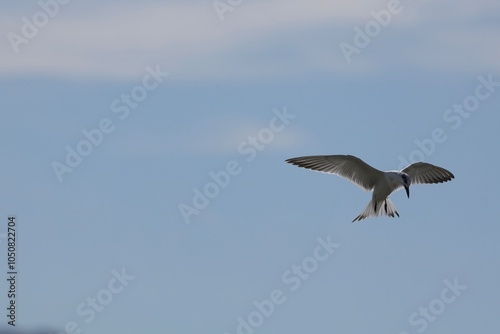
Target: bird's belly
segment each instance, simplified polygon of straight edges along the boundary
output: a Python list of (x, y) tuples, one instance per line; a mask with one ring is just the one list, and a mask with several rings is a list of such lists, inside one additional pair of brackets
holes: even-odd
[(384, 200), (395, 190), (390, 187), (390, 186), (387, 181), (383, 180), (383, 181), (377, 184), (374, 189), (372, 197), (375, 201), (379, 202)]

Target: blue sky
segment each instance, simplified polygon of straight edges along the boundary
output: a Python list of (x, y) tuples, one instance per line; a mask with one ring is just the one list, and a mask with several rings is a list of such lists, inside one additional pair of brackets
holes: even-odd
[[(211, 1), (49, 1), (0, 4), (2, 120), (0, 219), (6, 223), (8, 215), (16, 215), (18, 223), (18, 328), (48, 328), (69, 333), (258, 333), (444, 333), (496, 332), (500, 329), (498, 314), (500, 264), (498, 186), (497, 171), (500, 115), (499, 4), (494, 1), (400, 1), (247, 1), (218, 2), (219, 13)], [(353, 154), (382, 170), (398, 169), (405, 161), (424, 160), (451, 170), (457, 178), (442, 185), (412, 185), (410, 199), (401, 191), (391, 196), (401, 218), (373, 218), (350, 224), (371, 199), (369, 194), (338, 177), (300, 169), (285, 163), (286, 158), (315, 154)], [(346, 57), (341, 45), (358, 50)], [(27, 26), (37, 21), (36, 33)]]

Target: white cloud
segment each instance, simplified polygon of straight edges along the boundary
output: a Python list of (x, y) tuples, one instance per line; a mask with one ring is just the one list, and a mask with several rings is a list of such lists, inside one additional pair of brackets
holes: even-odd
[[(230, 153), (237, 154), (238, 146), (245, 142), (249, 142), (249, 137), (253, 137), (257, 138), (261, 130), (270, 126), (266, 123), (261, 123), (256, 121), (242, 120), (233, 120), (229, 121), (222, 121), (216, 126), (210, 126), (205, 129), (204, 141), (198, 141), (187, 140), (188, 145), (193, 152), (200, 153), (211, 154), (215, 153), (226, 154)], [(273, 138), (269, 143), (265, 143), (266, 151), (280, 151), (287, 150), (302, 146), (308, 142), (308, 136), (300, 132), (295, 128), (288, 126), (282, 131), (274, 133)], [(190, 138), (200, 138), (191, 135)]]
[[(361, 56), (348, 66), (339, 51), (338, 44), (353, 37), (352, 29), (355, 25), (362, 26), (371, 19), (370, 11), (387, 8), (387, 1), (311, 0), (277, 0), (272, 1), (245, 1), (231, 12), (226, 13), (225, 20), (221, 22), (211, 2), (179, 2), (101, 5), (91, 8), (77, 2), (70, 2), (26, 45), (20, 45), (20, 54), (15, 54), (6, 39), (0, 47), (0, 71), (4, 73), (23, 73), (44, 72), (67, 75), (120, 78), (134, 78), (142, 75), (145, 66), (156, 63), (172, 73), (172, 79), (196, 80), (231, 79), (258, 79), (315, 72), (319, 73), (374, 70), (385, 64), (373, 54)], [(422, 34), (441, 34), (428, 29), (429, 21), (463, 20), (472, 17), (477, 20), (499, 5), (489, 0), (474, 3), (473, 7), (466, 1), (450, 1), (440, 3), (419, 1), (402, 1), (405, 10), (385, 29), (397, 31), (399, 24)], [(6, 36), (10, 31), (20, 33), (22, 16), (31, 17), (34, 12), (1, 13), (1, 33)], [(443, 39), (439, 49), (450, 47), (460, 48), (460, 32), (452, 32), (451, 38)], [(496, 58), (484, 54), (485, 67), (497, 67)], [(268, 52), (274, 48), (288, 51), (283, 57), (274, 57)], [(395, 41), (393, 54), (405, 56)], [(422, 44), (416, 53), (426, 50), (430, 45)], [(474, 35), (477, 28), (471, 27), (468, 33)], [(435, 11), (436, 5), (448, 10)], [(458, 52), (453, 58), (465, 57)], [(434, 58), (428, 58), (431, 66)], [(442, 61), (437, 57), (438, 65)]]
[(459, 69), (464, 72), (480, 74), (491, 72), (495, 72), (500, 73), (500, 38), (500, 31), (487, 29), (482, 28), (472, 31), (461, 29), (444, 29), (428, 37), (425, 43), (420, 42), (407, 50), (407, 57), (424, 68), (453, 72)]
[[(120, 139), (112, 142), (107, 149), (114, 154), (127, 157), (150, 156), (163, 156), (173, 153), (180, 153), (184, 155), (238, 155), (238, 145), (248, 140), (249, 136), (257, 137), (260, 131), (264, 128), (269, 127), (269, 121), (263, 122), (246, 118), (234, 118), (228, 119), (214, 118), (198, 123), (193, 123), (191, 127), (177, 131), (166, 133), (147, 131), (135, 131)], [(274, 134), (273, 138), (269, 143), (265, 143), (265, 152), (273, 152), (291, 150), (306, 146), (312, 142), (314, 138), (293, 126), (289, 125), (281, 131)]]

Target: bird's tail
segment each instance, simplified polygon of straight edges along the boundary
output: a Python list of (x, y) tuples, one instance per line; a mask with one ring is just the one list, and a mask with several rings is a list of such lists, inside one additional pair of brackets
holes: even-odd
[(381, 215), (386, 215), (393, 218), (396, 214), (399, 218), (399, 215), (393, 203), (387, 198), (378, 202), (370, 201), (364, 211), (351, 222), (360, 221), (371, 216), (377, 217)]

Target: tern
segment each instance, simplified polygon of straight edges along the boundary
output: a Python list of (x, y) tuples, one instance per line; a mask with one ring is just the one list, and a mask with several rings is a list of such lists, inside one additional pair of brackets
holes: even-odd
[(314, 156), (306, 156), (287, 159), (286, 162), (290, 163), (299, 167), (336, 175), (341, 176), (367, 191), (372, 191), (372, 198), (363, 212), (355, 218), (352, 222), (359, 221), (371, 216), (376, 217), (382, 215), (386, 215), (390, 217), (399, 216), (394, 204), (389, 200), (388, 196), (395, 191), (404, 188), (409, 199), (410, 193), (409, 188), (411, 184), (431, 184), (447, 182), (452, 180), (454, 176), (451, 172), (443, 168), (424, 162), (415, 162), (400, 171), (393, 170), (383, 172), (369, 165), (357, 157), (350, 155), (316, 155)]

